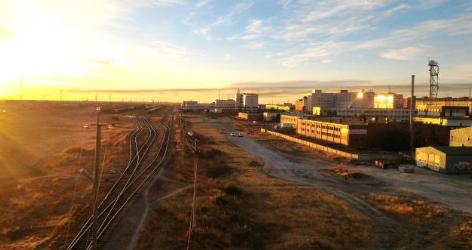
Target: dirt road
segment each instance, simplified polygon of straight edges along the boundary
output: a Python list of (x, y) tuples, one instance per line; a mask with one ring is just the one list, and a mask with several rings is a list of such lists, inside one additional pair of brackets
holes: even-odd
[(239, 138), (235, 137), (231, 137), (231, 141), (252, 153), (262, 158), (265, 162), (264, 171), (271, 176), (287, 180), (323, 188), (345, 199), (360, 209), (365, 212), (373, 212), (375, 216), (379, 216), (375, 209), (361, 200), (352, 195), (358, 189), (365, 189), (376, 185), (380, 185), (390, 187), (399, 191), (404, 191), (418, 195), (434, 201), (442, 203), (456, 210), (468, 213), (472, 213), (472, 194), (467, 190), (472, 190), (472, 182), (469, 176), (461, 176), (441, 175), (437, 173), (422, 169), (416, 168), (414, 174), (401, 174), (396, 170), (392, 169), (386, 170), (382, 170), (368, 166), (350, 166), (365, 174), (374, 177), (376, 181), (357, 183), (349, 182), (319, 171), (326, 167), (339, 165), (338, 163), (314, 152), (312, 157), (301, 162), (292, 162), (285, 154), (273, 150), (253, 139), (248, 137)]
[(263, 170), (269, 175), (277, 178), (325, 189), (338, 196), (344, 199), (368, 216), (378, 221), (382, 221), (384, 223), (388, 222), (393, 225), (397, 224), (392, 220), (366, 202), (340, 188), (338, 179), (327, 174), (321, 173), (320, 170), (329, 165), (334, 164), (321, 159), (315, 159), (313, 164), (301, 163), (295, 163), (289, 160), (280, 153), (272, 150), (252, 139), (247, 137), (231, 137), (231, 141), (252, 153), (260, 157), (264, 160), (264, 165)]

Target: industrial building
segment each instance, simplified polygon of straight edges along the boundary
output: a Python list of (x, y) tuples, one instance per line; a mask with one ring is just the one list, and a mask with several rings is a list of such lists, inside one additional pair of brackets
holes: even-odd
[[(391, 122), (387, 123), (373, 122), (366, 122), (362, 119), (354, 119), (338, 117), (326, 117), (309, 119), (293, 116), (292, 117), (281, 115), (281, 124), (297, 122), (296, 126), (293, 125), (299, 135), (313, 138), (334, 144), (338, 144), (354, 148), (396, 150), (398, 151), (407, 150), (409, 146), (409, 122)], [(446, 127), (428, 124), (415, 123), (415, 146), (419, 147), (428, 146), (448, 146), (451, 127)]]
[(471, 173), (472, 167), (472, 147), (425, 147), (416, 149), (416, 157), (415, 157), (417, 166), (423, 167), (443, 173), (451, 174), (460, 173)]
[(292, 113), (284, 113), (280, 115), (280, 123), (282, 127), (288, 127), (288, 126), (296, 129), (298, 124), (298, 120), (302, 118), (310, 118), (314, 117), (308, 114)]
[(313, 115), (331, 116), (348, 117), (355, 117), (362, 118), (366, 121), (373, 122), (384, 122), (405, 121), (409, 121), (409, 109), (394, 109), (356, 108), (330, 108), (322, 109), (318, 107), (313, 107)]
[(472, 127), (465, 127), (467, 128), (452, 129), (450, 133), (450, 146), (453, 147), (472, 147)]
[(241, 119), (249, 121), (262, 121), (263, 115), (259, 113), (251, 113), (239, 112), (238, 114), (238, 118)]

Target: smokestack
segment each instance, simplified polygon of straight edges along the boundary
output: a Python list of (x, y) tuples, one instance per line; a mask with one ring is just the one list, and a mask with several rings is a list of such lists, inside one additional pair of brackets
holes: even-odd
[(411, 89), (410, 108), (410, 114), (409, 112), (410, 120), (410, 128), (409, 126), (410, 132), (410, 148), (412, 152), (413, 157), (414, 155), (415, 148), (414, 145), (415, 140), (414, 123), (414, 116), (415, 104), (414, 87), (415, 79), (415, 75), (412, 75), (411, 82)]

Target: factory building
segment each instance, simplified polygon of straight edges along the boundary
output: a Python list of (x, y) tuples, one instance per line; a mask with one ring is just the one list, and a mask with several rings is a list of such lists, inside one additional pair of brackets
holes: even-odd
[(450, 135), (450, 146), (453, 147), (472, 147), (472, 127), (465, 127), (467, 128), (452, 129)]
[(424, 167), (442, 173), (450, 174), (463, 173), (471, 173), (472, 167), (472, 147), (440, 147), (437, 146), (433, 147), (429, 147), (417, 148), (416, 151), (415, 158), (417, 166)]

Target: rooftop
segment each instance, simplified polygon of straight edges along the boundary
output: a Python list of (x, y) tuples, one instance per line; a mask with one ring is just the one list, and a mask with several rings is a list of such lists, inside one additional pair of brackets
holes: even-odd
[(431, 147), (446, 154), (451, 155), (472, 155), (472, 147), (456, 147), (438, 146)]

